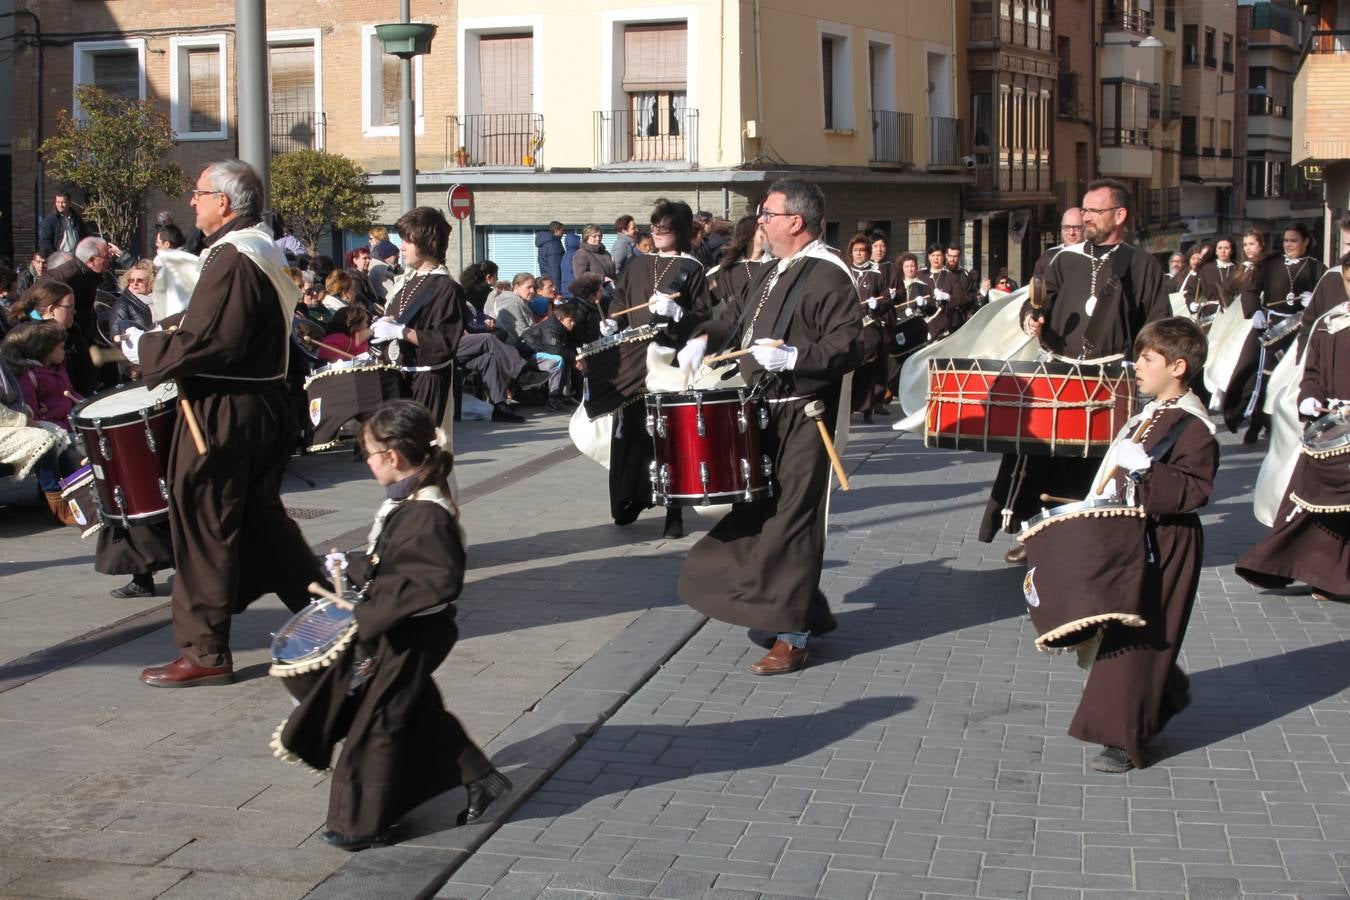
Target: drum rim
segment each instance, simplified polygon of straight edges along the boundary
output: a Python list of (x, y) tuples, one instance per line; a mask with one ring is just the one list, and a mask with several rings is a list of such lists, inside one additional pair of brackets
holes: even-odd
[(1320, 416), (1309, 425), (1301, 440), (1303, 449), (1311, 455), (1334, 455), (1338, 452), (1350, 447), (1350, 431), (1347, 431), (1333, 441), (1320, 445), (1312, 439), (1312, 433), (1331, 424), (1330, 419), (1350, 426), (1350, 414), (1338, 409), (1329, 411)]
[(1023, 540), (1023, 536), (1034, 530), (1040, 525), (1060, 516), (1088, 512), (1112, 512), (1117, 514), (1143, 517), (1144, 513), (1142, 507), (1117, 500), (1099, 499), (1087, 499), (1044, 509), (1024, 522), (1024, 526), (1017, 536), (1018, 541)]
[[(353, 610), (341, 609), (331, 598), (320, 598), (313, 601), (286, 621), (274, 635), (268, 650), (272, 661), (268, 674), (279, 677), (289, 677), (308, 673), (329, 666), (356, 637), (357, 621)], [(350, 620), (338, 637), (324, 649), (318, 650), (290, 659), (279, 659), (276, 655), (276, 642), (290, 631), (296, 622), (333, 608), (348, 615)]]
[[(658, 404), (662, 407), (670, 407), (723, 405), (733, 403), (751, 403), (750, 389), (745, 387), (737, 388), (722, 388), (690, 389), (683, 391), (650, 392), (645, 395), (648, 405)], [(668, 397), (687, 397), (691, 399), (671, 401), (662, 399)], [(703, 399), (692, 399), (695, 395), (700, 395)]]
[[(1127, 376), (1130, 368), (1122, 356), (1119, 360), (1097, 361), (1079, 361), (1056, 356), (1048, 359), (1022, 360), (1007, 360), (990, 357), (934, 357), (929, 360), (929, 374), (982, 374), (997, 373), (999, 369), (1004, 369), (1012, 374), (1023, 375), (1050, 374), (1046, 369), (1047, 364), (1056, 364), (1100, 375), (1106, 374)], [(996, 363), (996, 368), (975, 370), (971, 367), (984, 363)], [(1129, 384), (1134, 385), (1132, 377)]]
[[(165, 382), (155, 388), (149, 388), (144, 380), (138, 380), (106, 390), (85, 399), (71, 409), (69, 416), (72, 426), (93, 429), (96, 421), (103, 427), (114, 427), (141, 421), (144, 413), (148, 412), (148, 419), (173, 413), (175, 409), (174, 401), (178, 395), (177, 386), (170, 382)], [(92, 404), (116, 395), (138, 389), (146, 391), (158, 390), (162, 387), (172, 388), (173, 397), (159, 400), (151, 407), (126, 412), (94, 417), (85, 414), (84, 410)]]

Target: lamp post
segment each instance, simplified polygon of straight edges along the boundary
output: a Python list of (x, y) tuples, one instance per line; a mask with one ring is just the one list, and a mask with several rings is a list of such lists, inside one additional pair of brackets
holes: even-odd
[(401, 0), (401, 22), (396, 24), (377, 25), (375, 30), (386, 54), (393, 55), (401, 59), (401, 96), (399, 110), (400, 161), (400, 199), (401, 211), (406, 213), (416, 206), (415, 119), (415, 113), (412, 89), (412, 58), (428, 53), (437, 28), (431, 24), (410, 22), (410, 0)]

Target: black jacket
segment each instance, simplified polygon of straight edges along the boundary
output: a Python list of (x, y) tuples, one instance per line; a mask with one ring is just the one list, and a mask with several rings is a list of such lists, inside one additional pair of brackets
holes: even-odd
[[(61, 220), (63, 215), (53, 211), (42, 219), (39, 227), (38, 238), (38, 250), (44, 257), (49, 255), (57, 249), (64, 226)], [(74, 223), (78, 240), (90, 235), (90, 231), (79, 214), (72, 209), (67, 210)]]
[(555, 316), (551, 315), (540, 322), (525, 330), (520, 339), (520, 343), (537, 353), (546, 353), (569, 359), (573, 357), (576, 345), (573, 338), (573, 332), (567, 330)]

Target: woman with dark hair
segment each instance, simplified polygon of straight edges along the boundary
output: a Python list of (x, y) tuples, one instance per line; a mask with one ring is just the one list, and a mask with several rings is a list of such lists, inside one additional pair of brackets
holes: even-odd
[(1181, 293), (1188, 312), (1193, 316), (1198, 312), (1201, 283), (1201, 269), (1212, 256), (1212, 247), (1207, 243), (1198, 243), (1190, 248), (1185, 255), (1186, 261), (1182, 268), (1171, 280), (1170, 290), (1174, 293)]
[(372, 324), (370, 341), (380, 347), (385, 359), (405, 367), (421, 369), (410, 376), (410, 396), (427, 408), (435, 422), (441, 423), (448, 407), (454, 356), (464, 328), (464, 294), (445, 266), (445, 256), (452, 227), (439, 211), (430, 207), (418, 207), (404, 214), (395, 226), (403, 242), (404, 271), (391, 283), (385, 315)]
[[(477, 822), (491, 803), (509, 791), (512, 785), (492, 764), (445, 705), (432, 677), (457, 641), (454, 604), (462, 590), (466, 565), (464, 536), (449, 484), (454, 462), (446, 437), (423, 406), (401, 399), (378, 409), (363, 425), (359, 439), (372, 474), (386, 492), (364, 552), (329, 554), (329, 565), (348, 575), (364, 599), (354, 606), (355, 640), (326, 668), (272, 740), (278, 756), (323, 770), (333, 767), (324, 842), (350, 852), (390, 843), (392, 826), (413, 807), (462, 785), (469, 799), (460, 823)], [(336, 764), (332, 763), (333, 750), (342, 742)]]
[(598, 275), (602, 280), (602, 302), (607, 300), (613, 293), (616, 268), (613, 258), (603, 244), (601, 227), (589, 223), (582, 230), (581, 243), (571, 259), (571, 273), (564, 272), (564, 281), (569, 282), (587, 273)]
[(1212, 256), (1202, 267), (1200, 274), (1200, 302), (1203, 308), (1217, 303), (1219, 310), (1226, 308), (1236, 295), (1231, 289), (1237, 275), (1241, 270), (1236, 260), (1235, 243), (1231, 237), (1223, 236), (1216, 239)]
[(892, 340), (895, 310), (879, 268), (871, 258), (871, 241), (867, 235), (859, 233), (850, 240), (846, 248), (845, 259), (854, 282), (859, 301), (863, 308), (863, 363), (853, 374), (851, 411), (861, 413), (865, 424), (871, 424), (873, 410), (883, 397), (886, 386), (889, 350)]
[(48, 320), (56, 322), (66, 330), (66, 366), (76, 391), (84, 396), (96, 393), (100, 383), (98, 368), (94, 366), (88, 347), (79, 328), (75, 327), (75, 294), (67, 283), (45, 277), (33, 284), (11, 305), (9, 316), (12, 330), (23, 328), (25, 322)]
[(964, 285), (961, 276), (947, 267), (945, 263), (946, 249), (942, 243), (934, 243), (927, 250), (928, 267), (920, 272), (918, 277), (927, 286), (927, 291), (920, 295), (925, 299), (916, 304), (925, 315), (931, 340), (937, 340), (955, 330), (961, 324), (957, 319), (957, 308), (964, 297)]
[(892, 301), (897, 301), (900, 297), (903, 278), (898, 261), (893, 262), (888, 258), (889, 248), (889, 240), (887, 234), (883, 231), (878, 229), (871, 232), (868, 236), (870, 243), (871, 258), (881, 274), (882, 284)]
[(739, 219), (734, 226), (731, 238), (724, 250), (718, 264), (705, 272), (714, 307), (740, 297), (753, 279), (763, 261), (763, 254), (757, 220), (752, 214)]
[[(615, 334), (619, 329), (650, 325), (664, 327), (656, 341), (677, 348), (685, 342), (694, 325), (692, 313), (707, 313), (711, 300), (702, 264), (690, 253), (693, 234), (693, 214), (688, 204), (663, 198), (656, 201), (650, 218), (656, 253), (635, 257), (625, 266), (616, 287), (613, 305), (621, 310), (639, 307), (626, 315), (622, 326), (613, 317), (602, 322), (602, 334)], [(599, 400), (586, 400), (587, 414), (594, 418), (614, 412), (609, 475), (611, 514), (617, 525), (628, 525), (653, 503), (648, 465), (654, 458), (653, 442), (645, 427), (645, 405), (640, 401), (645, 391), (647, 344), (643, 342), (621, 343), (613, 352), (619, 354), (617, 368), (590, 372), (593, 390), (601, 378), (607, 383), (604, 391), (594, 391), (594, 395), (620, 399), (602, 405)], [(682, 514), (679, 507), (667, 508), (665, 536), (683, 536)]]
[(1285, 352), (1307, 341), (1299, 326), (1273, 342), (1268, 332), (1275, 328), (1287, 328), (1287, 320), (1300, 321), (1326, 268), (1324, 264), (1310, 255), (1311, 236), (1306, 226), (1296, 222), (1283, 230), (1283, 254), (1273, 253), (1256, 263), (1251, 273), (1242, 280), (1240, 297), (1244, 315), (1251, 325), (1223, 401), (1224, 420), (1231, 432), (1236, 432), (1244, 419), (1249, 422), (1243, 443), (1254, 444), (1269, 420), (1263, 409), (1270, 375)]

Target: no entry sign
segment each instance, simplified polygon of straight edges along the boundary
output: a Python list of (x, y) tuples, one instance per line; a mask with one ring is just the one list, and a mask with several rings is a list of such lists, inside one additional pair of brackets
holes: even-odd
[(454, 185), (447, 193), (447, 206), (452, 217), (459, 220), (467, 219), (473, 212), (473, 196), (471, 190), (466, 185)]

